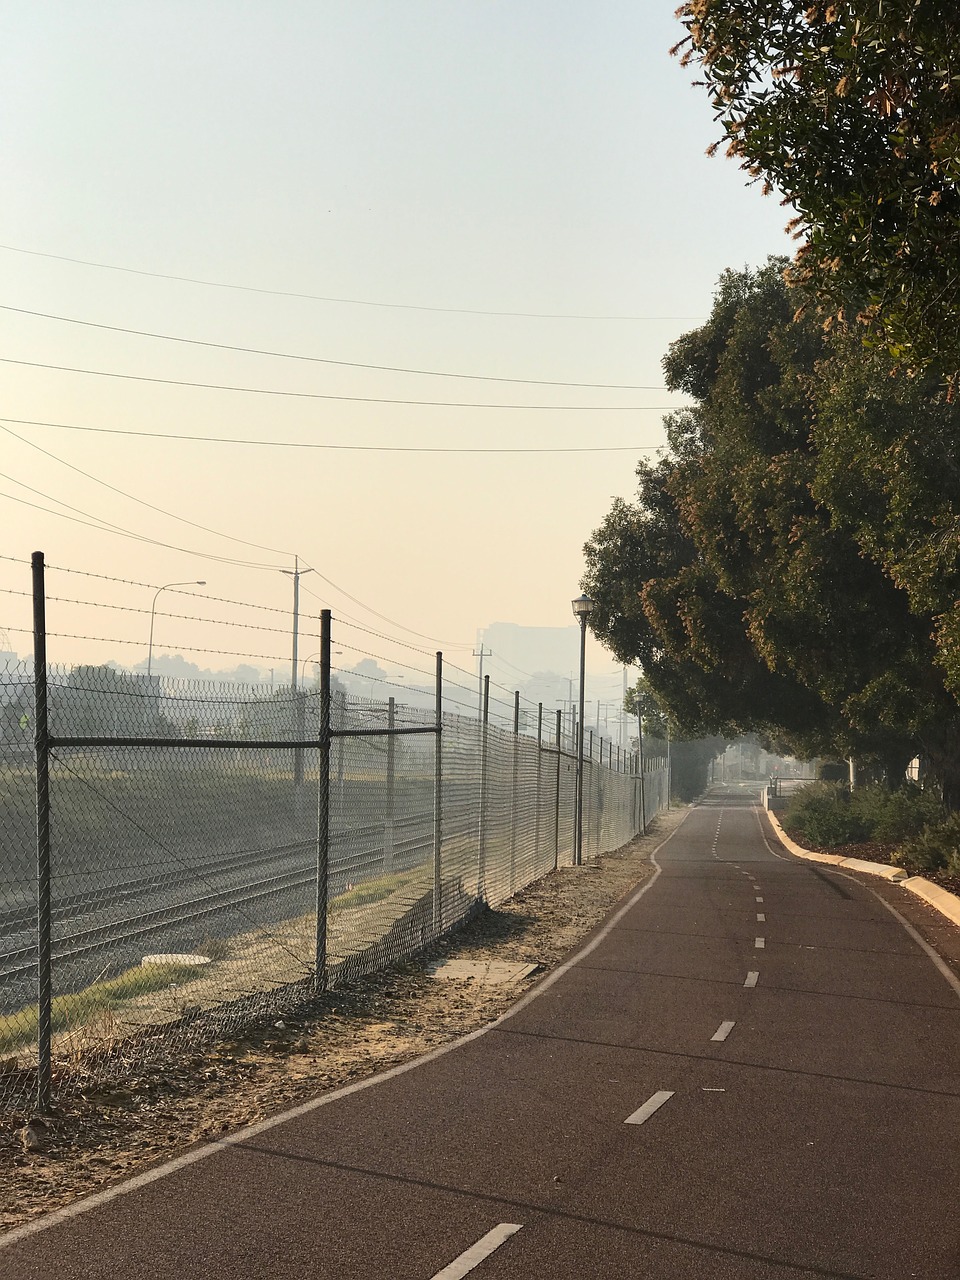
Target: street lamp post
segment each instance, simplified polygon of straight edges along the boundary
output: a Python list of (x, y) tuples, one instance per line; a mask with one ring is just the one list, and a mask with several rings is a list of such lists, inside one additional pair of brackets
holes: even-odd
[(177, 582), (166, 584), (158, 588), (154, 595), (151, 610), (148, 652), (147, 679), (149, 686), (152, 670), (152, 657), (155, 615), (157, 600), (162, 591), (178, 586), (195, 585), (206, 585), (206, 581), (202, 580), (187, 582)]
[(587, 619), (594, 608), (594, 601), (588, 596), (583, 594), (572, 601), (572, 609), (581, 626), (580, 661), (579, 714), (577, 733), (577, 763), (576, 810), (574, 866), (582, 866), (583, 813), (584, 745), (585, 652), (586, 632)]

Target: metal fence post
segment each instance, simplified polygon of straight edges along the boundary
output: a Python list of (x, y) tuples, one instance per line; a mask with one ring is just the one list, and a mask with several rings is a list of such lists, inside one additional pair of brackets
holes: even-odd
[[(595, 787), (596, 783), (594, 757), (594, 729), (589, 729), (589, 748), (588, 761), (589, 785), (587, 792), (587, 800), (590, 806), (589, 823), (584, 824), (584, 811), (583, 784), (585, 779), (581, 776), (580, 795), (581, 851), (580, 861), (582, 862), (582, 828), (586, 824), (588, 839), (590, 838), (595, 816)], [(582, 768), (588, 767), (582, 764)]]
[(640, 826), (641, 834), (646, 836), (647, 830), (645, 795), (644, 758), (642, 720), (642, 713), (640, 709), (638, 695), (638, 766), (640, 801)]
[(556, 787), (554, 821), (554, 870), (559, 866), (560, 835), (561, 764), (562, 754), (562, 720), (563, 710), (559, 708), (556, 712)]
[(537, 736), (536, 793), (535, 829), (534, 834), (534, 856), (536, 869), (539, 875), (540, 857), (541, 813), (542, 750), (543, 716), (543, 705), (541, 701), (538, 705)]
[(478, 837), (478, 897), (483, 901), (486, 897), (486, 794), (488, 751), (489, 689), (489, 675), (485, 675), (483, 686), (482, 717), (480, 725), (481, 741), (479, 814)]
[(437, 651), (436, 656), (435, 690), (436, 722), (435, 745), (434, 798), (434, 851), (433, 918), (434, 924), (438, 931), (442, 926), (442, 789), (443, 775), (442, 760), (443, 726), (442, 700), (443, 690), (443, 652)]
[[(384, 872), (389, 873), (393, 869), (395, 846), (396, 757), (395, 744), (395, 737), (392, 732), (387, 735), (386, 756), (386, 797), (387, 815), (384, 834), (384, 859), (383, 866)], [(394, 695), (388, 698), (388, 730), (393, 731), (396, 723), (396, 701)]]
[(331, 611), (326, 609), (321, 611), (320, 626), (319, 744), (318, 755), (318, 827), (317, 838), (315, 990), (325, 990), (328, 982), (327, 963), (327, 932), (330, 808), (331, 706)]
[(35, 739), (37, 900), (37, 993), (38, 1005), (37, 1110), (47, 1112), (51, 1102), (52, 1065), (52, 967), (51, 944), (51, 862), (49, 776), (49, 751), (45, 609), (44, 558), (42, 552), (33, 552), (32, 559), (34, 646)]
[(510, 896), (515, 889), (516, 858), (518, 825), (517, 801), (518, 797), (518, 760), (519, 738), (520, 698), (519, 690), (515, 690), (514, 699), (512, 763), (511, 802), (511, 833), (510, 856)]

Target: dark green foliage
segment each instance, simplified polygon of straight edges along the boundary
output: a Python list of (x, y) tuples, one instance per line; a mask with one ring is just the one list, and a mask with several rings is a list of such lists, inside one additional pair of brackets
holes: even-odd
[(793, 796), (783, 818), (784, 824), (800, 843), (818, 848), (828, 848), (861, 842), (867, 839), (869, 834), (862, 815), (851, 806), (849, 791), (839, 783), (820, 782), (804, 787)]
[(855, 789), (850, 798), (851, 809), (857, 814), (868, 832), (867, 839), (883, 843), (891, 843), (914, 837), (926, 826), (942, 820), (944, 816), (942, 806), (938, 798), (932, 791), (924, 790), (911, 782), (894, 791), (884, 786), (873, 785)]
[(917, 873), (928, 871), (947, 870), (955, 874), (960, 874), (960, 814), (954, 813), (943, 820), (926, 826), (919, 834), (904, 842), (891, 859), (895, 864)]
[(895, 791), (878, 785), (860, 788), (851, 793), (845, 785), (835, 782), (819, 782), (802, 788), (792, 797), (784, 816), (784, 824), (801, 842), (822, 848), (838, 848), (848, 844), (867, 842), (890, 843), (916, 837), (927, 827), (943, 819), (942, 807), (936, 796), (911, 783)]
[(671, 791), (673, 797), (688, 804), (703, 793), (707, 786), (710, 763), (727, 744), (724, 738), (711, 737), (699, 739), (671, 742)]
[[(666, 420), (672, 455), (640, 469), (636, 504), (618, 501), (586, 547), (585, 587), (598, 603), (590, 625), (621, 661), (641, 663), (651, 689), (683, 735), (758, 733), (801, 758), (854, 756), (862, 774), (898, 785), (911, 758), (922, 755), (949, 808), (960, 804), (960, 622), (955, 629), (957, 662), (949, 664), (953, 601), (960, 599), (960, 468), (951, 466), (955, 414), (928, 380), (890, 380), (890, 360), (864, 351), (846, 335), (827, 334), (812, 313), (797, 315), (804, 298), (783, 282), (783, 260), (772, 260), (764, 269), (723, 274), (709, 321), (673, 344), (664, 362), (668, 385), (698, 400)], [(891, 424), (912, 422), (913, 439), (927, 441), (923, 449), (878, 443)], [(956, 573), (944, 577), (945, 557), (956, 561)]]
[(802, 244), (794, 270), (834, 312), (858, 318), (868, 335), (914, 370), (937, 363), (951, 376), (960, 368), (960, 11), (955, 3), (907, 0), (689, 0), (677, 12), (688, 34), (681, 44), (684, 64), (695, 66), (705, 85), (728, 152), (766, 190), (777, 188), (797, 214), (795, 222)]

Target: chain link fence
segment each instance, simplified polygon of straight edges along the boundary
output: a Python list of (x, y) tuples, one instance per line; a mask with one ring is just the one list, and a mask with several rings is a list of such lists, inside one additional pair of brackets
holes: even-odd
[[(486, 904), (495, 905), (575, 855), (578, 744), (560, 722), (506, 726), (464, 711), (438, 665), (433, 706), (351, 696), (330, 675), (328, 613), (326, 667), (310, 689), (168, 680), (101, 667), (12, 664), (0, 671), (0, 1110), (40, 1105), (159, 1050), (166, 1054), (294, 1005), (321, 989), (408, 957)], [(584, 740), (583, 854), (589, 858), (624, 844), (667, 803), (667, 771), (651, 759), (641, 781), (637, 757), (591, 737)]]

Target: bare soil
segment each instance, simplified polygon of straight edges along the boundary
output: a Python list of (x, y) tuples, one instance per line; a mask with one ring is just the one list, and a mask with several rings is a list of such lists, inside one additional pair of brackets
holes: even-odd
[[(295, 1012), (249, 1028), (245, 1033), (184, 1053), (151, 1053), (149, 1061), (129, 1061), (105, 1084), (101, 1066), (87, 1089), (78, 1089), (38, 1125), (29, 1113), (6, 1117), (0, 1132), (0, 1231), (93, 1192), (197, 1144), (417, 1056), (494, 1020), (550, 969), (554, 969), (629, 890), (653, 875), (649, 852), (683, 819), (686, 808), (662, 815), (648, 834), (582, 868), (554, 871), (495, 910), (488, 910), (408, 963), (321, 995)], [(536, 963), (538, 971), (517, 985), (486, 985), (470, 980), (435, 979), (428, 966), (448, 956), (466, 960)]]

